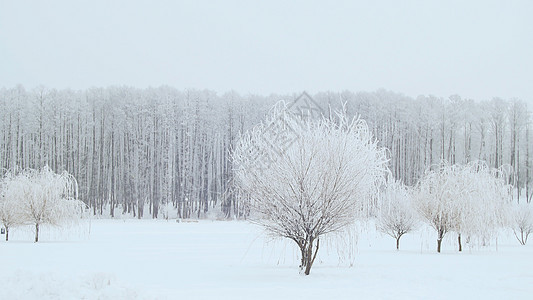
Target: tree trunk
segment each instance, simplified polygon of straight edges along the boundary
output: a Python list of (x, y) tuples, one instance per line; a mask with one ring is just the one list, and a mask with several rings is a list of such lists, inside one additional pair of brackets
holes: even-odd
[(307, 275), (311, 274), (310, 273), (310, 270), (312, 266), (312, 242), (310, 242), (308, 248), (306, 249), (305, 268), (304, 274)]
[(35, 242), (38, 242), (39, 230), (39, 223), (36, 223), (35, 226)]
[(437, 241), (437, 252), (440, 253), (441, 251), (441, 245), (442, 239), (439, 238)]
[(310, 273), (311, 268), (315, 260), (319, 247), (319, 241), (317, 238), (317, 242), (315, 250), (313, 252), (313, 245), (314, 239), (310, 239), (304, 243), (300, 243), (298, 244), (300, 248), (302, 256), (300, 268), (304, 273), (305, 275), (309, 275)]
[(396, 249), (399, 250), (399, 246), (400, 238), (402, 236), (398, 236), (396, 239)]
[[(462, 234), (458, 234), (458, 238), (459, 252), (463, 251), (462, 250), (461, 235)], [(468, 238), (467, 239), (468, 241)]]
[(526, 202), (529, 203), (529, 122), (527, 122), (526, 125), (526, 162), (525, 160), (526, 176), (525, 184), (526, 190)]
[(306, 256), (306, 251), (304, 246), (299, 244), (301, 253), (301, 260), (300, 269), (304, 269), (305, 264), (306, 266), (306, 260), (305, 262)]
[(6, 237), (6, 241), (8, 241), (9, 237), (9, 227), (7, 226), (5, 226)]

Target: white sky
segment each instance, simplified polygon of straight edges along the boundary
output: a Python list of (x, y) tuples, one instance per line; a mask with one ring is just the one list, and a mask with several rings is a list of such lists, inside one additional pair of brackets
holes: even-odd
[(0, 0), (0, 86), (12, 87), (19, 83), (31, 88), (41, 84), (53, 88), (85, 88), (93, 86), (124, 85), (143, 87), (166, 84), (180, 88), (208, 88), (219, 92), (232, 91), (263, 94), (329, 90), (369, 91), (384, 88), (414, 96), (425, 94), (448, 96), (455, 93), (479, 100), (498, 96), (506, 98), (518, 97), (533, 104), (533, 1), (449, 1), (155, 1), (75, 1), (69, 0), (55, 1)]

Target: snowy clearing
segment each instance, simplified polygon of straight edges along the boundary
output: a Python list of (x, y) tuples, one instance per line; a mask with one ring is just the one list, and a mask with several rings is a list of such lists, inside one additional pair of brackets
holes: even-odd
[(43, 227), (41, 242), (33, 244), (31, 229), (14, 228), (9, 242), (0, 241), (0, 251), (2, 258), (0, 299), (259, 299), (504, 299), (530, 299), (533, 289), (533, 245), (522, 246), (508, 234), (505, 240), (500, 239), (497, 246), (478, 248), (465, 247), (464, 253), (457, 253), (452, 234), (443, 244), (443, 254), (435, 253), (436, 233), (426, 228), (403, 236), (400, 251), (396, 252), (394, 239), (375, 232), (372, 225), (365, 226), (359, 236), (352, 268), (348, 260), (340, 263), (334, 246), (323, 245), (310, 276), (298, 275), (298, 247), (287, 242), (269, 240), (258, 227), (242, 221), (215, 221), (181, 222), (158, 220), (92, 220), (89, 235), (86, 229), (70, 231), (67, 242), (62, 234)]

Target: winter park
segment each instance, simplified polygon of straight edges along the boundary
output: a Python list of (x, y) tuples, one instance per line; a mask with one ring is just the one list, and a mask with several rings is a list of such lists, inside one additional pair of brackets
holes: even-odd
[(94, 1), (81, 3), (57, 0), (42, 3), (38, 1), (0, 2), (0, 299), (533, 299), (533, 100), (530, 2), (461, 1), (375, 1), (317, 1)]

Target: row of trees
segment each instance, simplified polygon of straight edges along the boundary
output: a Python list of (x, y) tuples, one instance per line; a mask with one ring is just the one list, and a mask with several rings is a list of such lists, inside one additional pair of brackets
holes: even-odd
[[(470, 99), (464, 99), (456, 94), (445, 99), (432, 96), (420, 96), (415, 99), (384, 91), (378, 91), (374, 93), (361, 93), (355, 94), (358, 99), (355, 103), (347, 101), (349, 112), (360, 113), (372, 129), (375, 136), (383, 145), (391, 151), (391, 170), (395, 177), (411, 186), (417, 183), (427, 168), (444, 160), (454, 164), (467, 164), (473, 161), (485, 161), (491, 167), (498, 169), (504, 167), (508, 176), (506, 180), (516, 188), (516, 194), (521, 196), (523, 189), (528, 202), (531, 195), (529, 185), (531, 180), (530, 163), (530, 116), (526, 103), (517, 99), (505, 100), (496, 97), (489, 101), (476, 102)], [(343, 100), (351, 99), (351, 95), (340, 94)]]
[(511, 228), (521, 244), (526, 244), (528, 235), (533, 231), (532, 207), (511, 202), (511, 186), (505, 183), (507, 175), (503, 172), (489, 167), (486, 163), (477, 161), (464, 165), (454, 165), (444, 162), (427, 171), (419, 183), (414, 188), (407, 187), (398, 181), (389, 182), (381, 194), (381, 210), (378, 215), (377, 226), (379, 230), (395, 238), (397, 250), (399, 247), (399, 239), (405, 234), (415, 229), (419, 221), (424, 221), (437, 232), (437, 252), (441, 252), (441, 242), (450, 231), (456, 233), (459, 251), (462, 251), (462, 236), (472, 243), (478, 242), (485, 245), (497, 234), (498, 230), (507, 227)]
[(419, 220), (423, 220), (437, 232), (437, 252), (441, 252), (442, 239), (450, 232), (455, 232), (458, 237), (459, 251), (462, 251), (462, 237), (471, 242), (478, 240), (485, 244), (504, 226), (511, 226), (520, 242), (524, 245), (533, 226), (532, 206), (528, 204), (520, 209), (513, 209), (512, 186), (508, 184), (508, 174), (503, 170), (490, 167), (484, 162), (478, 161), (465, 164), (452, 164), (443, 160), (437, 165), (430, 167), (415, 186), (408, 187), (394, 178), (389, 168), (385, 148), (379, 146), (366, 122), (356, 118), (349, 119), (343, 111), (336, 116), (312, 118), (309, 105), (305, 114), (298, 110), (292, 111), (283, 103), (279, 103), (266, 120), (242, 135), (233, 154), (233, 161), (236, 167), (236, 185), (245, 198), (249, 200), (250, 220), (264, 227), (268, 233), (294, 241), (301, 253), (301, 273), (308, 275), (317, 255), (322, 237), (342, 230), (360, 217), (378, 216), (377, 228), (395, 238), (398, 250), (401, 236), (415, 229)]
[(66, 170), (78, 179), (80, 198), (92, 208), (94, 214), (103, 214), (106, 210), (112, 217), (116, 214), (115, 210), (141, 218), (146, 210), (152, 217), (158, 217), (161, 212), (168, 217), (168, 207), (174, 207), (181, 218), (202, 217), (212, 206), (222, 204), (222, 209), (228, 216), (240, 213), (230, 189), (232, 169), (229, 152), (238, 132), (243, 130), (244, 116), (242, 103), (231, 95), (221, 99), (209, 91), (190, 91), (184, 93), (168, 88), (141, 90), (126, 88), (93, 89), (85, 91), (61, 91), (40, 89), (28, 92), (20, 88), (0, 91), (0, 104), (0, 158), (2, 168), (40, 168), (48, 164), (55, 171)]
[[(181, 91), (168, 87), (141, 89), (126, 87), (95, 88), (79, 91), (39, 88), (29, 91), (20, 87), (0, 90), (0, 168), (11, 169), (18, 167), (39, 169), (47, 165), (56, 172), (68, 171), (79, 181), (79, 198), (90, 206), (94, 214), (128, 213), (141, 219), (147, 211), (150, 217), (167, 216), (174, 210), (179, 218), (204, 217), (212, 212), (227, 217), (243, 217), (247, 209), (233, 185), (235, 173), (231, 155), (240, 134), (262, 121), (274, 103), (283, 98), (290, 104), (299, 95), (241, 96), (233, 92), (220, 95), (210, 91), (187, 90)], [(379, 146), (389, 149), (390, 167), (394, 177), (411, 186), (417, 183), (428, 167), (444, 159), (454, 164), (465, 164), (472, 161), (484, 160), (493, 168), (506, 168), (506, 182), (514, 185), (515, 193), (527, 201), (531, 198), (530, 119), (525, 103), (517, 100), (506, 101), (498, 98), (483, 102), (476, 102), (455, 96), (444, 98), (422, 96), (415, 99), (391, 92), (381, 90), (371, 93), (320, 93), (313, 95), (314, 103), (326, 115), (340, 108), (341, 103), (345, 103), (347, 117), (358, 115), (367, 121), (370, 131), (379, 142)]]
[(24, 225), (33, 225), (35, 229), (35, 242), (39, 241), (39, 231), (41, 225), (52, 225), (57, 226), (66, 224), (70, 222), (75, 222), (81, 218), (85, 209), (85, 204), (76, 199), (77, 193), (77, 184), (75, 178), (66, 172), (59, 174), (54, 173), (50, 168), (45, 167), (40, 171), (31, 169), (21, 170), (13, 170), (4, 174), (0, 179), (0, 219), (6, 231), (6, 241), (9, 241), (9, 230), (14, 227)]

